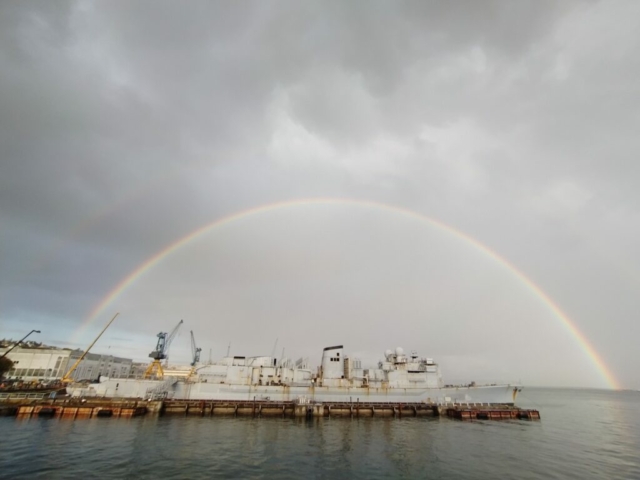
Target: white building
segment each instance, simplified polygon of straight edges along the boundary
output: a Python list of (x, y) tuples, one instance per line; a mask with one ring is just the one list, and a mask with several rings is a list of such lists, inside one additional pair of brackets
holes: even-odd
[[(14, 364), (12, 369), (6, 374), (4, 378), (28, 381), (38, 380), (47, 381), (61, 379), (84, 352), (80, 350), (61, 349), (53, 347), (38, 347), (34, 348), (16, 347), (7, 356)], [(130, 374), (133, 360), (114, 356), (88, 353), (72, 374), (73, 380), (94, 380), (101, 376), (115, 378), (127, 378)], [(0, 356), (5, 352), (9, 348), (0, 348)]]

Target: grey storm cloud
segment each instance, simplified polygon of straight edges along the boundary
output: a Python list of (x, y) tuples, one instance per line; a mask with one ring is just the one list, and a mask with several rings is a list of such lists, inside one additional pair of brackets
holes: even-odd
[[(326, 343), (340, 343), (372, 363), (384, 349), (399, 345), (441, 358), (445, 375), (455, 380), (515, 380), (541, 385), (608, 386), (601, 371), (550, 307), (511, 271), (472, 245), (423, 220), (352, 204), (293, 206), (244, 217), (196, 238), (133, 280), (91, 325), (79, 330), (108, 293), (156, 253), (199, 228), (225, 216), (269, 203), (315, 197), (349, 198), (383, 203), (431, 217), (459, 230), (499, 254), (550, 296), (592, 345), (623, 387), (638, 388), (637, 322), (638, 204), (639, 57), (638, 4), (631, 2), (148, 2), (26, 2), (4, 2), (0, 7), (0, 317), (3, 335), (15, 338), (31, 326), (42, 329), (44, 341), (88, 342), (100, 323), (119, 309), (122, 316), (104, 340), (110, 351), (142, 359), (154, 345), (154, 335), (184, 318), (215, 357), (224, 354), (229, 343), (249, 354), (269, 352), (277, 337), (291, 355), (315, 356)], [(188, 358), (187, 326), (172, 358)]]

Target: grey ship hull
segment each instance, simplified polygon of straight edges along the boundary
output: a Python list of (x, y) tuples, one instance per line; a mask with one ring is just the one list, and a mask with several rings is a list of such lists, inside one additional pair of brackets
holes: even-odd
[(141, 380), (107, 379), (101, 383), (85, 387), (68, 387), (69, 393), (75, 396), (88, 396), (138, 398), (163, 398), (193, 400), (216, 400), (239, 401), (264, 400), (289, 402), (302, 399), (314, 402), (338, 402), (443, 403), (462, 403), (466, 402), (512, 404), (515, 398), (513, 385), (468, 386), (432, 388), (317, 387), (319, 386), (256, 386), (170, 380), (161, 381), (153, 380)]

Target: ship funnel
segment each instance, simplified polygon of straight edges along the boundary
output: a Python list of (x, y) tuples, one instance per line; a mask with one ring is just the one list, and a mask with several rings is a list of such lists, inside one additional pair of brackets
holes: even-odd
[(323, 379), (341, 379), (344, 375), (343, 350), (343, 345), (328, 347), (324, 348), (322, 359), (322, 373)]

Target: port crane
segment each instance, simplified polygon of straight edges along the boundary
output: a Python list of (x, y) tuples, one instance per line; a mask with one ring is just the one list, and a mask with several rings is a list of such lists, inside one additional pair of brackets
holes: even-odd
[(153, 360), (145, 371), (144, 378), (151, 378), (154, 374), (159, 379), (164, 379), (164, 371), (160, 360), (168, 359), (168, 352), (171, 343), (183, 322), (183, 320), (181, 320), (170, 333), (165, 332), (161, 332), (157, 334), (158, 339), (156, 347), (149, 355)]
[(113, 322), (120, 313), (116, 313), (99, 334), (73, 365), (62, 378), (60, 382), (67, 384), (73, 381), (72, 375), (78, 366), (86, 356), (97, 341)]
[(191, 369), (187, 377), (188, 380), (196, 371), (196, 366), (199, 362), (202, 348), (196, 346), (194, 335), (192, 330), (191, 333), (191, 348), (193, 361), (190, 364), (192, 368)]
[(200, 357), (202, 349), (196, 346), (194, 335), (192, 330), (191, 332), (191, 344), (193, 361), (191, 362), (191, 366), (193, 367), (200, 361)]

